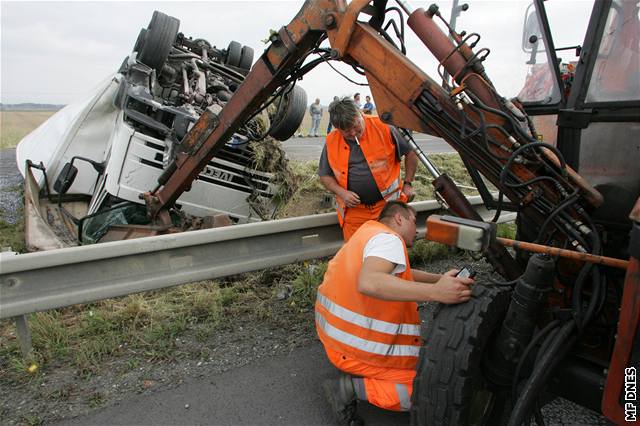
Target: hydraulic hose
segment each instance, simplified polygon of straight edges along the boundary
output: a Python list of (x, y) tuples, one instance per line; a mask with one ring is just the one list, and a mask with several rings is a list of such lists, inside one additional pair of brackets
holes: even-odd
[(547, 350), (541, 357), (540, 361), (527, 381), (515, 405), (507, 426), (521, 426), (529, 416), (533, 405), (538, 396), (540, 388), (544, 385), (548, 377), (563, 358), (566, 353), (573, 345), (577, 339), (573, 333), (577, 324), (572, 320), (562, 326)]

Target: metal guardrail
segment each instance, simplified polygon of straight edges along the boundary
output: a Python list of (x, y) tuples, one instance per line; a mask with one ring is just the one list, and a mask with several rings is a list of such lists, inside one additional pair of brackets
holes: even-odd
[[(342, 246), (342, 236), (335, 213), (323, 214), (220, 228), (68, 248), (25, 254), (0, 256), (0, 319), (152, 290), (156, 290), (201, 280), (212, 279), (332, 255)], [(418, 235), (424, 235), (426, 217), (442, 208), (433, 200), (411, 204), (418, 212)], [(481, 213), (486, 212), (479, 197), (469, 197), (470, 201)]]

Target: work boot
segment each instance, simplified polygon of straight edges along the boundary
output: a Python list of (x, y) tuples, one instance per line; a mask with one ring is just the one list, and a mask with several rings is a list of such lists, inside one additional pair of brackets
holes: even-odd
[(331, 407), (338, 424), (348, 426), (364, 425), (364, 422), (356, 413), (357, 402), (354, 387), (350, 376), (342, 374), (339, 379), (328, 379), (323, 382), (323, 387), (327, 400)]

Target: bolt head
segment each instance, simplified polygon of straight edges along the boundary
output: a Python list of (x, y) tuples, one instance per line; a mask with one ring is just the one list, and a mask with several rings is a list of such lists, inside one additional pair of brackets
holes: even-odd
[(325, 17), (324, 22), (327, 27), (328, 28), (332, 28), (334, 27), (336, 23), (336, 19), (334, 15), (332, 14), (330, 14)]

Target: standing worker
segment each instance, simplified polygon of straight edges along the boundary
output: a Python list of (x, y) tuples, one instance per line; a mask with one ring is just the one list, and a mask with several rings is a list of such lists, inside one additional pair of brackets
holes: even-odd
[(371, 101), (371, 97), (370, 96), (366, 96), (365, 99), (365, 103), (362, 108), (363, 113), (365, 114), (372, 115), (375, 108), (374, 105)]
[(311, 129), (308, 136), (311, 137), (311, 136), (318, 137), (318, 130), (320, 122), (323, 112), (322, 106), (320, 104), (320, 99), (316, 98), (315, 102), (310, 105), (309, 110), (311, 117), (312, 122)]
[(362, 105), (361, 102), (361, 98), (360, 93), (356, 93), (353, 95), (353, 99), (356, 104), (358, 108), (359, 109), (360, 109)]
[(443, 275), (410, 269), (407, 250), (413, 243), (416, 233), (415, 210), (403, 202), (391, 201), (383, 208), (378, 221), (369, 221), (362, 225), (329, 263), (322, 284), (318, 287), (315, 309), (316, 330), (330, 362), (345, 374), (336, 380), (328, 380), (323, 383), (326, 396), (338, 420), (345, 424), (357, 423), (356, 400), (363, 400), (382, 408), (397, 411), (410, 410), (412, 389), (419, 352), (421, 347), (420, 320), (416, 302), (436, 301), (448, 304), (467, 302), (471, 297), (472, 278), (455, 278), (456, 270), (451, 270)]
[[(346, 97), (330, 103), (329, 110), (330, 120), (336, 128), (327, 137), (319, 163), (318, 173), (323, 186), (335, 195), (336, 207), (345, 242), (366, 220), (376, 220), (386, 201), (393, 200), (409, 201), (415, 196), (412, 186), (418, 162), (416, 155), (406, 141), (395, 128), (384, 123), (376, 116), (364, 116), (354, 101)], [(405, 175), (404, 182), (400, 177), (401, 156), (405, 157)]]
[[(329, 120), (326, 133), (328, 136), (330, 132), (331, 132), (333, 128), (333, 124), (332, 124), (331, 120)], [(339, 99), (338, 95), (333, 97), (333, 102), (338, 101)]]

